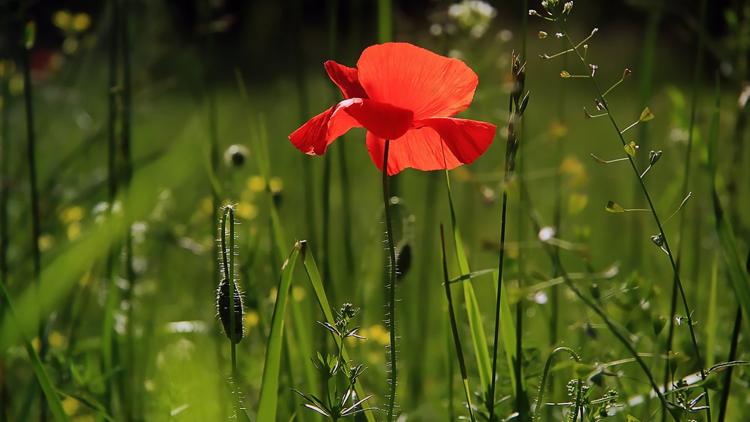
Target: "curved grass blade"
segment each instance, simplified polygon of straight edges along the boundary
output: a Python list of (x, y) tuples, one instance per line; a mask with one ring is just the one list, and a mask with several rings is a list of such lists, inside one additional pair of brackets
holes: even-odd
[[(541, 421), (541, 409), (543, 405), (547, 381), (553, 359), (558, 353), (565, 352), (569, 353), (574, 360), (579, 364), (581, 361), (580, 357), (571, 349), (567, 347), (558, 347), (552, 351), (546, 361), (539, 387), (534, 411), (532, 421)], [(582, 382), (579, 377), (578, 381), (579, 389)], [(578, 409), (578, 403), (576, 403), (576, 409)]]

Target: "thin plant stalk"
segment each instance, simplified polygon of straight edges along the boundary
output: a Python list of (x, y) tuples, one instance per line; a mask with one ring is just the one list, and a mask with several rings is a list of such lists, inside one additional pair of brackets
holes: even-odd
[[(523, 317), (525, 313), (523, 295), (516, 301), (516, 360), (513, 367), (516, 381), (515, 402), (515, 409), (518, 413), (518, 419), (523, 422), (528, 419), (528, 405), (524, 388), (523, 371)], [(525, 176), (526, 170), (525, 155), (520, 152), (523, 147), (523, 142), (525, 119), (519, 119), (520, 132), (518, 146), (518, 182), (521, 187), (525, 186), (526, 181)], [(528, 199), (526, 195), (526, 189), (522, 189), (519, 197), (518, 228), (518, 244), (524, 244), (526, 223), (524, 217), (527, 207)], [(526, 59), (527, 40), (528, 0), (523, 0), (521, 29), (522, 33), (521, 40), (522, 44), (520, 57), (524, 60)], [(525, 270), (525, 256), (523, 248), (519, 248), (517, 261), (518, 269), (518, 288), (523, 289)], [(500, 283), (498, 282), (497, 308), (496, 312), (499, 313)], [(495, 367), (493, 367), (493, 382), (495, 382)], [(497, 350), (492, 350), (495, 355)], [(496, 349), (496, 344), (492, 346)]]
[[(7, 285), (10, 271), (7, 260), (7, 248), (9, 244), (8, 213), (9, 163), (9, 134), (10, 122), (9, 103), (10, 99), (9, 88), (10, 64), (6, 61), (5, 67), (0, 73), (0, 284)], [(4, 421), (8, 420), (7, 412), (10, 407), (10, 401), (4, 372), (5, 366), (4, 359), (0, 356), (0, 400), (3, 404), (0, 408), (0, 420)]]
[[(552, 351), (546, 360), (537, 396), (535, 409), (534, 409), (532, 421), (535, 422), (541, 420), (541, 409), (543, 405), (546, 391), (547, 381), (548, 380), (552, 362), (554, 357), (558, 354), (564, 352), (569, 354), (577, 363), (581, 363), (581, 359), (575, 351), (567, 347), (558, 347)], [(579, 377), (578, 384), (582, 384), (582, 380)], [(576, 413), (577, 411), (577, 405), (576, 407)]]
[[(130, 194), (129, 189), (133, 171), (131, 146), (132, 130), (132, 90), (130, 36), (130, 0), (121, 0), (120, 19), (120, 36), (122, 60), (122, 132), (121, 151), (123, 162), (123, 185), (128, 199)], [(135, 361), (134, 304), (133, 306), (135, 275), (133, 263), (133, 245), (130, 218), (126, 212), (125, 216), (124, 251), (125, 279), (127, 283), (127, 288), (125, 292), (125, 299), (129, 304), (127, 311), (127, 326), (126, 330), (127, 342), (127, 363), (129, 375), (128, 392), (126, 396), (130, 402), (124, 405), (128, 419), (133, 421), (135, 410), (135, 399), (138, 386)], [(123, 209), (128, 210), (129, 203)]]
[[(691, 107), (689, 120), (687, 145), (685, 153), (683, 175), (682, 183), (680, 192), (683, 195), (687, 194), (690, 181), (691, 172), (693, 139), (697, 112), (697, 106), (699, 99), (699, 88), (703, 64), (704, 50), (703, 46), (705, 42), (704, 32), (699, 32), (697, 49), (693, 72)], [(678, 286), (676, 275), (673, 282), (671, 297), (668, 332), (666, 343), (666, 355), (669, 357), (672, 351), (674, 333)], [(678, 241), (676, 256), (676, 272), (681, 268), (683, 245), (686, 243), (683, 238), (687, 212), (683, 211), (680, 215), (678, 234)], [(705, 22), (707, 6), (707, 0), (701, 0), (700, 5), (700, 13), (699, 22)], [(668, 385), (671, 371), (670, 359), (667, 359), (664, 371), (664, 385)]]
[(377, 13), (378, 17), (377, 21), (378, 27), (378, 41), (381, 43), (389, 42), (392, 38), (393, 29), (392, 20), (392, 0), (377, 0)]
[[(497, 355), (499, 347), (503, 272), (504, 263), (507, 216), (507, 205), (508, 199), (507, 188), (514, 174), (516, 162), (515, 158), (519, 148), (519, 134), (516, 128), (520, 124), (528, 96), (523, 97), (525, 75), (524, 66), (517, 55), (513, 54), (511, 60), (511, 69), (514, 86), (509, 98), (508, 109), (509, 114), (508, 127), (508, 137), (506, 145), (501, 213), (501, 226), (498, 267), (496, 299), (494, 321), (494, 336), (492, 362), (492, 370), (488, 394), (489, 406), (489, 419), (494, 420), (494, 408), (497, 367)], [(524, 421), (526, 407), (523, 403), (525, 401), (521, 367), (522, 361), (522, 356), (519, 352), (520, 337), (519, 330), (523, 328), (518, 322), (522, 317), (523, 307), (517, 307), (515, 360), (513, 366), (516, 390), (516, 410)], [(519, 216), (524, 214), (519, 209)], [(519, 268), (519, 283), (521, 277)], [(524, 226), (519, 221), (519, 226)]]
[[(673, 272), (673, 277), (678, 288), (686, 315), (687, 323), (690, 334), (692, 347), (698, 362), (700, 369), (701, 380), (706, 380), (706, 375), (700, 350), (698, 346), (694, 327), (694, 323), (683, 284), (680, 277), (679, 272), (674, 255), (669, 245), (669, 242), (662, 225), (662, 222), (654, 206), (653, 201), (637, 166), (631, 155), (627, 154), (628, 161), (639, 183), (642, 192), (647, 201), (651, 213), (659, 231), (659, 235), (663, 241), (663, 248), (668, 256)], [(619, 126), (614, 118), (607, 101), (602, 95), (602, 91), (596, 78), (593, 76), (590, 78), (598, 100), (601, 104), (613, 128), (617, 133), (623, 147), (628, 145)], [(584, 68), (589, 69), (587, 61), (581, 54), (577, 45), (571, 39), (564, 24), (558, 19), (557, 22), (560, 30), (578, 58), (581, 62)], [(705, 394), (707, 418), (710, 420), (710, 411), (709, 396), (707, 392), (707, 387), (704, 387)]]
[(447, 360), (448, 379), (447, 386), (448, 414), (448, 421), (452, 422), (456, 420), (455, 412), (454, 397), (454, 387), (453, 383), (454, 377), (454, 364), (453, 360), (450, 355), (451, 344), (452, 334), (447, 336), (446, 335), (448, 343), (447, 346), (448, 353), (446, 354)]
[[(549, 327), (549, 344), (554, 345), (558, 342), (559, 299), (559, 289), (555, 285), (551, 291), (551, 315)], [(562, 220), (562, 172), (558, 170), (555, 174), (554, 184), (556, 194), (553, 215), (553, 225), (555, 229), (556, 236), (560, 236)], [(564, 82), (560, 87), (558, 98), (558, 123), (564, 127), (566, 122), (566, 116), (565, 112), (566, 104), (566, 90)], [(554, 140), (557, 142), (556, 157), (556, 162), (562, 162), (563, 154), (563, 146), (564, 138), (561, 136)], [(553, 267), (553, 279), (559, 276), (558, 262), (560, 258), (558, 249), (557, 248), (555, 254), (556, 258)], [(563, 65), (567, 68), (567, 54), (563, 59)], [(555, 382), (551, 381), (552, 385)]]
[[(108, 209), (111, 216), (117, 192), (117, 174), (116, 163), (117, 147), (118, 95), (117, 91), (118, 79), (118, 45), (119, 25), (118, 0), (110, 0), (109, 5), (110, 17), (109, 40), (109, 78), (107, 90), (108, 108), (107, 137), (108, 141), (107, 145), (108, 157), (107, 163), (108, 173)], [(115, 353), (113, 353), (114, 343), (113, 338), (115, 334), (114, 325), (114, 315), (116, 303), (116, 294), (115, 277), (113, 272), (115, 256), (112, 250), (107, 255), (105, 274), (106, 286), (105, 308), (103, 319), (102, 342), (102, 355), (103, 373), (111, 375)], [(105, 410), (112, 415), (112, 394), (114, 387), (114, 378), (109, 375), (106, 379), (104, 398)]]
[[(730, 350), (730, 356), (735, 356), (739, 338), (739, 332), (741, 328), (741, 319), (746, 318), (750, 315), (748, 303), (749, 292), (747, 287), (750, 273), (750, 255), (746, 260), (744, 269), (742, 267), (731, 222), (727, 217), (720, 200), (717, 188), (718, 171), (717, 156), (717, 144), (719, 137), (720, 114), (721, 110), (720, 105), (721, 95), (719, 73), (715, 74), (715, 106), (710, 125), (708, 140), (708, 165), (710, 177), (712, 181), (712, 199), (714, 211), (716, 230), (724, 259), (727, 277), (731, 284), (738, 302), (738, 309), (735, 320)], [(730, 393), (732, 370), (725, 375), (720, 407), (720, 421), (726, 417), (726, 408)], [(732, 206), (738, 206), (734, 202)]]
[[(211, 191), (211, 216), (212, 226), (211, 233), (215, 235), (220, 230), (220, 220), (224, 217), (219, 215), (221, 204), (219, 189), (224, 185), (212, 182), (218, 179), (217, 173), (220, 165), (219, 152), (218, 117), (216, 103), (216, 95), (214, 86), (215, 68), (212, 52), (214, 51), (214, 34), (208, 32), (203, 39), (203, 53), (208, 57), (202, 69), (203, 99), (206, 107), (208, 152), (209, 152), (208, 162)], [(207, 27), (210, 20), (209, 1), (199, 1), (201, 20)], [(214, 265), (212, 289), (219, 284), (221, 268), (219, 260), (215, 260)], [(216, 360), (219, 365), (223, 364), (223, 356), (220, 342), (214, 342), (214, 350)], [(218, 243), (213, 241), (212, 248), (213, 256), (219, 256), (220, 252)], [(225, 407), (220, 407), (221, 418), (226, 419)], [(224, 384), (219, 381), (217, 391), (223, 392)]]
[(346, 150), (346, 143), (343, 142), (338, 145), (338, 159), (342, 200), (342, 232), (344, 248), (344, 261), (348, 277), (354, 276), (355, 264), (355, 258), (353, 253), (355, 249), (352, 233), (352, 213), (351, 190)]
[[(723, 380), (719, 406), (718, 422), (724, 422), (726, 415), (728, 403), (731, 391), (732, 378), (734, 367), (730, 366), (727, 370)], [(736, 360), (738, 350), (739, 336), (741, 331), (742, 313), (741, 307), (737, 307), (732, 336), (729, 353), (727, 358), (727, 362), (732, 362)]]
[(468, 373), (467, 371), (456, 320), (451, 291), (451, 285), (448, 273), (444, 229), (441, 223), (440, 230), (442, 257), (442, 265), (444, 280), (443, 284), (448, 305), (451, 330), (452, 336), (461, 374), (464, 391), (470, 418), (472, 422), (476, 421), (471, 400), (471, 394), (468, 379)]
[[(301, 30), (304, 18), (302, 0), (294, 0), (292, 7), (291, 25), (290, 26), (292, 43), (290, 49), (294, 61), (293, 76), (299, 115), (299, 120), (304, 121), (309, 113), (309, 98), (304, 62), (304, 52), (301, 47), (304, 39)], [(318, 224), (316, 200), (314, 180), (315, 176), (312, 166), (312, 161), (300, 154), (301, 170), (304, 187), (304, 202), (306, 210), (305, 215), (305, 221), (306, 237), (312, 245), (317, 245), (317, 230)]]
[[(644, 104), (650, 101), (653, 88), (654, 59), (656, 55), (656, 46), (659, 34), (659, 26), (661, 19), (663, 7), (662, 0), (654, 0), (654, 7), (648, 8), (647, 14), (647, 21), (641, 54), (641, 62), (638, 71), (639, 104)], [(642, 249), (643, 229), (641, 219), (633, 218), (633, 233), (631, 237), (631, 262), (636, 263), (641, 262), (643, 247)], [(639, 143), (643, 149), (648, 145), (648, 141), (649, 133), (647, 125), (640, 125), (638, 133)], [(637, 202), (639, 193), (638, 185), (633, 183), (631, 191), (633, 202)]]
[[(494, 403), (497, 368), (497, 357), (500, 329), (500, 310), (502, 286), (504, 262), (507, 215), (507, 189), (503, 187), (501, 214), (501, 232), (499, 252), (498, 267), (497, 289), (495, 309), (494, 330), (493, 352), (492, 361), (492, 376), (489, 391), (489, 398)], [(493, 420), (494, 414), (494, 405), (490, 405), (490, 420)], [(508, 177), (508, 169), (506, 164), (506, 177)]]
[[(734, 148), (732, 161), (729, 170), (727, 189), (729, 196), (729, 207), (730, 219), (737, 225), (741, 224), (740, 212), (742, 208), (738, 200), (738, 192), (741, 185), (743, 155), (745, 135), (750, 107), (750, 101), (738, 102), (737, 117), (733, 133)], [(730, 393), (733, 368), (729, 368), (724, 379), (720, 405), (719, 422), (723, 422)], [(742, 317), (742, 306), (738, 303), (730, 348), (730, 355), (734, 358), (739, 340), (739, 336)], [(746, 77), (747, 69), (747, 59), (744, 54), (746, 49), (740, 49), (737, 59), (737, 74), (742, 78)], [(744, 12), (744, 1), (737, 5), (738, 16), (743, 16), (740, 28), (741, 33), (747, 33), (749, 23)], [(750, 271), (750, 256), (749, 256), (746, 270)]]
[[(560, 287), (556, 285), (551, 287), (550, 294), (550, 317), (548, 329), (549, 331), (549, 343), (550, 347), (554, 347), (558, 343), (559, 320), (561, 319), (560, 310)], [(557, 237), (561, 237), (562, 213), (562, 173), (559, 169), (555, 172), (554, 187), (556, 193), (553, 214), (553, 226)], [(562, 132), (567, 131), (566, 122), (566, 83), (561, 83), (559, 88), (558, 101), (558, 124), (563, 128)], [(554, 140), (556, 144), (555, 154), (557, 163), (562, 163), (564, 147), (564, 136), (561, 132)], [(559, 268), (560, 254), (560, 248), (555, 248), (555, 258), (552, 264), (552, 278), (556, 278), (560, 276)], [(549, 380), (553, 393), (556, 390), (556, 379), (552, 373)], [(567, 68), (568, 57), (566, 54), (563, 58), (563, 66)], [(547, 416), (548, 420), (552, 418), (552, 409), (549, 409)]]
[(396, 344), (397, 338), (396, 334), (395, 307), (396, 273), (396, 259), (392, 227), (390, 208), (390, 193), (388, 167), (388, 159), (390, 144), (390, 140), (385, 141), (383, 164), (382, 169), (382, 182), (383, 200), (386, 229), (387, 246), (389, 255), (388, 276), (388, 280), (386, 285), (387, 303), (387, 311), (386, 322), (389, 332), (389, 344), (388, 348), (389, 368), (389, 390), (387, 408), (387, 421), (392, 422), (394, 419), (394, 411), (397, 382), (397, 349)]
[[(39, 247), (40, 227), (40, 214), (36, 157), (36, 145), (34, 129), (33, 100), (30, 57), (34, 42), (33, 23), (28, 23), (26, 27), (25, 42), (25, 47), (22, 52), (22, 62), (24, 86), (23, 90), (25, 109), (27, 145), (26, 153), (30, 190), (31, 216), (31, 239), (33, 274), (34, 285), (41, 290), (41, 252)], [(38, 306), (37, 311), (38, 322), (37, 327), (37, 335), (39, 339), (39, 360), (44, 361), (47, 350), (47, 340), (45, 334), (45, 327), (42, 308)], [(45, 400), (40, 400), (40, 421), (46, 421), (47, 415), (47, 404)]]

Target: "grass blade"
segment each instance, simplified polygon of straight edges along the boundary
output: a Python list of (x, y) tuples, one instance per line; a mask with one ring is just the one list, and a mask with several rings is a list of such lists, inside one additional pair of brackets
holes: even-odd
[(472, 421), (476, 421), (473, 411), (473, 406), (471, 400), (471, 395), (466, 367), (459, 335), (456, 320), (451, 292), (451, 286), (449, 282), (445, 244), (444, 229), (441, 223), (440, 228), (443, 272), (444, 276), (444, 286), (446, 298), (448, 303), (452, 338), (453, 338), (456, 354), (459, 364), (469, 414)]
[(271, 322), (271, 331), (269, 335), (265, 357), (263, 375), (260, 390), (260, 396), (257, 415), (257, 421), (276, 420), (276, 414), (278, 402), (279, 377), (282, 353), (282, 344), (284, 328), (284, 315), (288, 302), (291, 284), (295, 266), (299, 256), (305, 244), (301, 242), (297, 242), (283, 265)]
[[(491, 364), (486, 336), (481, 321), (481, 315), (476, 296), (470, 279), (463, 283), (464, 295), (465, 304), (475, 353), (482, 391), (486, 392), (490, 383), (491, 371)], [(470, 274), (471, 272), (466, 254), (464, 248), (460, 230), (457, 224), (455, 210), (452, 198), (452, 194), (449, 175), (446, 170), (446, 181), (450, 211), (452, 233), (459, 270), (461, 274)]]
[(739, 253), (732, 225), (722, 205), (717, 188), (717, 148), (719, 133), (720, 103), (720, 89), (717, 81), (716, 96), (716, 106), (712, 117), (708, 141), (709, 155), (709, 167), (713, 181), (712, 186), (712, 195), (716, 229), (720, 246), (719, 250), (725, 264), (728, 278), (735, 293), (736, 298), (742, 310), (746, 330), (750, 333), (750, 276), (745, 270), (743, 261)]
[[(567, 347), (558, 347), (552, 351), (546, 361), (540, 383), (534, 411), (532, 420), (537, 421), (541, 420), (541, 409), (543, 405), (547, 381), (553, 359), (558, 353), (565, 352), (571, 355), (571, 357), (579, 364), (581, 361), (580, 357), (571, 349)], [(578, 380), (578, 385), (580, 386), (582, 382), (580, 378)]]

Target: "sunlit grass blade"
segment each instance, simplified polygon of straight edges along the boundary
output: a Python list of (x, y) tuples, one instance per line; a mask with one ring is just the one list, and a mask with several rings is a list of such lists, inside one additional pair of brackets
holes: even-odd
[[(196, 134), (197, 119), (192, 116), (188, 119), (183, 133), (176, 136), (176, 140), (171, 146), (172, 152), (140, 168), (139, 172), (134, 175), (130, 186), (129, 201), (123, 202), (128, 211), (121, 214), (128, 216), (115, 215), (100, 224), (95, 225), (96, 231), (87, 227), (82, 230), (81, 237), (71, 244), (62, 252), (46, 263), (42, 273), (42, 285), (41, 294), (36, 294), (36, 289), (32, 287), (26, 288), (16, 301), (18, 309), (21, 313), (15, 324), (5, 320), (0, 321), (0, 352), (12, 345), (19, 344), (22, 340), (22, 333), (26, 333), (38, 324), (39, 316), (33, 311), (38, 305), (46, 316), (59, 309), (65, 296), (80, 280), (80, 276), (91, 268), (91, 262), (104, 259), (112, 244), (117, 241), (112, 234), (123, 232), (127, 221), (147, 218), (157, 200), (159, 191), (164, 188), (177, 186), (191, 176), (195, 168), (199, 168), (200, 157), (194, 152), (199, 146)], [(154, 184), (153, 180), (159, 180), (160, 184)], [(120, 198), (125, 194), (121, 191)]]
[[(471, 280), (467, 280), (463, 285), (465, 305), (468, 318), (477, 365), (482, 391), (486, 392), (490, 383), (491, 371), (491, 364), (489, 350), (485, 333), (482, 324), (480, 310)], [(458, 228), (450, 183), (450, 178), (447, 170), (445, 176), (450, 210), (451, 228), (459, 270), (463, 274), (470, 274), (471, 272), (465, 251), (459, 227)]]
[(445, 243), (444, 230), (441, 223), (440, 228), (442, 259), (442, 263), (444, 279), (443, 283), (447, 302), (449, 310), (449, 314), (451, 329), (451, 333), (461, 373), (463, 387), (470, 418), (473, 421), (477, 420), (474, 415), (468, 376), (459, 334), (455, 315), (447, 266), (447, 261)]
[(715, 361), (716, 339), (716, 335), (718, 331), (718, 319), (717, 315), (718, 311), (718, 301), (717, 297), (718, 289), (718, 260), (714, 257), (712, 261), (709, 295), (708, 310), (707, 312), (705, 333), (706, 337), (706, 365), (710, 367)]
[(284, 316), (288, 302), (294, 270), (299, 256), (305, 244), (297, 241), (283, 265), (271, 322), (271, 329), (267, 343), (260, 392), (257, 416), (257, 421), (275, 421), (278, 403), (279, 376), (282, 356), (282, 344), (284, 332)]
[[(57, 392), (52, 384), (36, 350), (28, 339), (24, 339), (24, 347), (30, 360), (36, 378), (45, 397), (40, 399), (46, 402), (49, 410), (52, 414), (56, 421), (61, 422), (68, 421), (68, 417), (64, 411), (63, 407)], [(0, 293), (2, 296), (2, 300), (8, 308), (10, 319), (16, 320), (17, 316), (13, 303), (3, 281), (0, 284)]]
[[(517, 339), (516, 327), (508, 298), (508, 291), (504, 282), (501, 286), (500, 317), (500, 333), (506, 356), (512, 390), (514, 393), (520, 390), (516, 388), (518, 381), (525, 385), (521, 386), (521, 390), (526, 391), (525, 384), (523, 377), (523, 370), (521, 373), (521, 380), (517, 379), (516, 373), (513, 369), (514, 363), (518, 360), (516, 339)], [(494, 279), (498, 279), (496, 270), (493, 274)], [(494, 288), (497, 289), (497, 284)]]

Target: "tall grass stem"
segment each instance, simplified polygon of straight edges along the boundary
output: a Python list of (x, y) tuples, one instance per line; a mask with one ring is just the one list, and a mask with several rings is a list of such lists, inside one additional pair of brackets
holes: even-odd
[[(699, 91), (703, 62), (704, 52), (705, 34), (702, 30), (698, 35), (698, 42), (696, 55), (694, 63), (691, 93), (691, 100), (687, 144), (685, 154), (682, 180), (680, 192), (682, 196), (687, 195), (690, 182), (692, 159), (693, 142), (699, 98)], [(675, 274), (671, 294), (669, 321), (665, 352), (668, 358), (672, 351), (674, 333), (678, 287), (678, 278)], [(680, 212), (678, 235), (678, 242), (676, 254), (676, 273), (681, 268), (683, 244), (685, 244), (684, 235), (687, 211)], [(701, 25), (706, 20), (707, 0), (701, 0), (700, 4), (699, 21)], [(664, 385), (668, 385), (671, 371), (670, 364), (670, 359), (666, 359), (663, 381)]]

